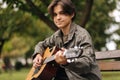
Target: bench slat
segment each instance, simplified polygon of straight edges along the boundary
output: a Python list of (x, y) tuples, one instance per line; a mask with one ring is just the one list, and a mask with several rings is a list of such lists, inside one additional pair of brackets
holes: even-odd
[(98, 64), (101, 71), (120, 71), (120, 61), (98, 61)]
[(111, 51), (107, 51), (95, 52), (96, 58), (98, 60), (113, 59), (114, 58), (120, 58), (120, 50), (109, 50)]

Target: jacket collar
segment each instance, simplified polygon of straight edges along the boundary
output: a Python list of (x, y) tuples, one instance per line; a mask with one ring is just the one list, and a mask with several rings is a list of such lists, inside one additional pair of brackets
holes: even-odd
[[(68, 41), (72, 39), (74, 34), (76, 30), (76, 24), (73, 22), (72, 24), (71, 22), (70, 31), (68, 35)], [(57, 32), (57, 36), (58, 36), (62, 37), (62, 33), (63, 34), (61, 30), (59, 29)]]

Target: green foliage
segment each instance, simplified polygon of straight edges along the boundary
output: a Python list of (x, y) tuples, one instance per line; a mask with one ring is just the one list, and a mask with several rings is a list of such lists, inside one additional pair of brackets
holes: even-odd
[[(31, 16), (28, 17), (27, 15), (27, 18), (26, 17), (26, 13), (24, 17), (25, 18), (26, 18), (25, 20), (23, 21), (25, 21), (23, 25), (27, 24), (26, 25), (26, 26), (21, 29), (16, 30), (14, 34), (13, 32), (11, 39), (5, 43), (4, 48), (3, 46), (3, 51), (4, 55), (3, 53), (4, 56), (8, 55), (12, 57), (21, 56), (28, 52), (29, 51), (30, 51), (32, 52), (28, 53), (30, 55), (26, 57), (31, 57), (31, 56), (33, 52), (33, 48), (37, 42), (42, 40), (51, 35), (52, 33), (52, 31), (42, 22), (33, 18), (30, 17), (33, 17)], [(31, 21), (32, 22), (26, 22), (30, 20), (30, 18), (31, 18)]]
[(110, 38), (111, 34), (107, 34), (104, 32), (112, 26), (109, 25), (114, 24), (115, 24), (115, 22), (113, 18), (109, 16), (109, 13), (113, 11), (116, 7), (116, 2), (115, 0), (109, 1), (111, 0), (94, 0), (94, 4), (92, 10), (91, 17), (89, 21), (86, 26), (86, 28), (90, 33), (92, 36), (94, 43), (95, 47), (97, 50), (101, 50), (102, 47), (105, 47), (106, 43), (106, 39), (109, 38)]
[[(22, 56), (26, 53), (31, 50), (33, 50), (33, 46), (39, 41), (44, 39), (52, 34), (52, 30), (49, 29), (46, 24), (41, 21), (38, 19), (37, 19), (29, 13), (25, 12), (22, 11), (18, 9), (19, 10), (15, 10), (15, 8), (12, 8), (10, 4), (10, 6), (6, 8), (1, 8), (0, 15), (1, 22), (0, 23), (0, 40), (5, 40), (5, 43), (3, 47), (3, 52), (2, 56), (8, 56), (8, 55), (12, 57)], [(28, 57), (30, 57), (30, 55), (34, 52), (30, 52)]]
[[(17, 57), (22, 56), (26, 53), (24, 52), (28, 52), (26, 51), (29, 50), (29, 46), (32, 45), (33, 43), (34, 42), (26, 40), (25, 38), (20, 36), (18, 38), (15, 34), (15, 36), (13, 36), (10, 40), (6, 42), (3, 48), (3, 52), (2, 56), (6, 56)], [(28, 47), (27, 43), (26, 45), (27, 41), (30, 42)], [(8, 53), (9, 53), (9, 54), (8, 55)]]
[[(11, 43), (12, 39), (11, 38), (15, 39), (16, 36), (17, 38), (21, 40), (16, 40), (19, 44), (26, 47), (25, 49), (27, 50), (21, 49), (20, 50), (24, 50), (22, 53), (28, 53), (25, 55), (29, 56), (32, 54), (34, 46), (37, 42), (43, 40), (47, 37), (53, 33), (54, 32), (50, 30), (46, 24), (50, 22), (45, 22), (45, 23), (39, 20), (40, 19), (41, 19), (38, 14), (44, 14), (46, 19), (50, 19), (50, 18), (47, 11), (47, 7), (51, 1), (52, 0), (33, 0), (26, 2), (28, 1), (22, 0), (4, 0), (2, 1), (7, 2), (10, 7), (5, 8), (7, 9), (2, 9), (0, 12), (0, 17), (1, 21), (0, 25), (2, 25), (0, 29), (0, 37), (9, 39), (10, 41), (7, 42), (4, 47), (4, 52), (2, 53), (7, 53), (8, 51), (12, 52), (10, 51), (17, 49), (10, 45), (13, 45), (13, 43)], [(110, 28), (111, 24), (117, 24), (117, 22), (115, 22), (114, 18), (109, 15), (116, 7), (116, 0), (94, 0), (90, 19), (86, 25), (85, 27), (90, 33), (93, 39), (94, 44), (96, 49), (100, 51), (102, 47), (106, 47), (106, 39), (108, 39), (111, 37), (112, 33), (107, 35), (105, 31)], [(72, 0), (75, 5), (76, 5), (77, 15), (75, 22), (80, 23), (84, 13), (85, 9), (86, 1), (90, 1), (88, 0)], [(120, 35), (120, 31), (119, 30), (115, 32), (113, 32)], [(118, 45), (120, 42), (119, 40), (114, 40)], [(23, 43), (19, 42), (21, 41), (22, 39)], [(116, 47), (120, 48), (119, 45)], [(32, 7), (29, 5), (32, 4)], [(16, 12), (15, 9), (18, 9)], [(5, 14), (8, 13), (10, 14)], [(24, 45), (21, 44), (26, 44)], [(14, 40), (13, 42), (15, 42)], [(18, 49), (19, 50), (19, 47)]]

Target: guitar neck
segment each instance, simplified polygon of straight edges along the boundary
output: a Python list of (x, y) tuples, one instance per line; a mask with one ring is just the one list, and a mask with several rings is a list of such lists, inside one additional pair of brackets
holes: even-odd
[[(74, 48), (71, 48), (67, 50), (64, 51), (63, 55), (68, 59), (76, 58), (80, 56), (82, 53), (82, 49), (78, 47)], [(54, 60), (55, 58), (54, 59), (55, 55), (52, 55), (52, 56), (45, 58), (45, 61), (44, 59), (43, 64), (45, 64)]]
[(45, 64), (54, 60), (55, 55), (53, 55), (51, 56), (46, 58), (43, 62), (43, 64)]

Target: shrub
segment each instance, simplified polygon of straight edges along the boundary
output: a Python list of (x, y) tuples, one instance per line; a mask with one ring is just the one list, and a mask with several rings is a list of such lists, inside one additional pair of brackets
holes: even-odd
[(20, 70), (23, 66), (21, 62), (20, 61), (16, 61), (15, 66), (15, 70)]

